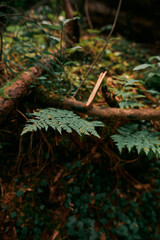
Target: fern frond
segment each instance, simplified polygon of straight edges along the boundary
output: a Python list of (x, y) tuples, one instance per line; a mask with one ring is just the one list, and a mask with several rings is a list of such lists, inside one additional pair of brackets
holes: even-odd
[(127, 108), (127, 109), (132, 108), (137, 108), (144, 107), (144, 104), (140, 103), (139, 100), (146, 97), (142, 94), (137, 93), (138, 85), (142, 84), (140, 82), (140, 80), (129, 79), (125, 76), (120, 76), (122, 77), (118, 77), (118, 79), (114, 81), (118, 82), (119, 87), (116, 89), (114, 89), (114, 94), (122, 99), (119, 103), (119, 107), (122, 109)]
[(147, 129), (139, 130), (138, 129), (138, 124), (126, 124), (126, 125), (117, 129), (117, 130), (119, 134), (112, 135), (111, 137), (116, 144), (121, 154), (122, 149), (126, 147), (127, 148), (129, 152), (134, 148), (136, 148), (137, 152), (139, 153), (142, 151), (144, 151), (147, 156), (151, 154), (151, 152), (155, 154), (158, 158), (160, 155), (160, 133), (156, 132), (152, 132)]
[(122, 101), (118, 103), (121, 109), (125, 109), (126, 107), (126, 109), (138, 107), (139, 108), (140, 107), (144, 107), (144, 104), (133, 101), (126, 100), (122, 100)]
[(37, 131), (38, 129), (40, 130), (43, 128), (47, 131), (49, 127), (50, 127), (62, 134), (62, 130), (64, 130), (69, 133), (71, 133), (73, 129), (74, 130), (80, 135), (84, 134), (87, 135), (93, 135), (97, 137), (100, 137), (95, 129), (95, 127), (101, 127), (105, 125), (102, 122), (98, 121), (94, 121), (90, 122), (81, 118), (81, 117), (77, 115), (71, 111), (52, 108), (48, 108), (46, 109), (42, 109), (39, 111), (29, 114), (35, 118), (29, 120), (23, 130), (21, 134), (22, 135), (28, 132)]

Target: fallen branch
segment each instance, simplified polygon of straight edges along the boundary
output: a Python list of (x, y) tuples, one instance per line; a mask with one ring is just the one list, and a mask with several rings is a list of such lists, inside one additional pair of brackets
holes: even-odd
[(5, 98), (1, 96), (0, 97), (0, 124), (4, 121), (15, 107), (18, 102), (22, 97), (26, 96), (29, 91), (29, 86), (33, 83), (35, 82), (36, 78), (42, 75), (43, 69), (32, 67), (29, 72), (24, 72), (19, 79), (15, 82), (11, 83), (11, 85), (5, 89), (5, 95), (9, 96), (9, 98)]
[(86, 109), (85, 104), (83, 102), (71, 99), (65, 99), (62, 105), (66, 108), (70, 108), (74, 110), (75, 109), (83, 112), (84, 111), (89, 115), (93, 116), (97, 116), (97, 117), (109, 119), (126, 120), (160, 120), (160, 109), (151, 109), (147, 108), (141, 109), (129, 109), (109, 108), (101, 108), (94, 105), (93, 105), (89, 108)]
[(111, 108), (109, 107), (105, 108), (99, 107), (94, 104), (88, 107), (86, 107), (86, 103), (79, 101), (76, 100), (72, 98), (67, 98), (62, 101), (58, 96), (54, 94), (50, 94), (50, 97), (48, 92), (41, 92), (39, 98), (37, 93), (37, 99), (43, 103), (45, 107), (52, 107), (50, 106), (57, 107), (72, 110), (74, 110), (87, 114), (91, 116), (108, 119), (125, 120), (160, 120), (160, 109), (145, 108), (137, 109), (129, 109)]
[[(144, 109), (130, 109), (108, 108), (102, 108), (95, 105), (91, 105), (91, 106), (86, 108), (86, 103), (72, 99), (67, 98), (63, 101), (60, 100), (58, 96), (51, 95), (50, 98), (48, 92), (47, 92), (42, 96), (41, 92), (40, 101), (45, 99), (45, 103), (50, 106), (61, 107), (68, 109), (77, 110), (80, 112), (84, 112), (89, 115), (107, 119), (128, 120), (160, 120), (160, 110), (158, 109), (142, 108)], [(21, 99), (26, 96), (29, 91), (29, 86), (37, 80), (35, 79), (42, 74), (43, 70), (39, 68), (32, 67), (30, 72), (26, 72), (22, 74), (20, 78), (10, 86), (6, 88), (5, 93), (10, 98), (4, 98), (0, 96), (0, 125), (4, 121), (13, 110)]]
[[(41, 91), (40, 100), (41, 101), (45, 100), (45, 103), (49, 106), (61, 107), (74, 110), (77, 110), (81, 112), (84, 112), (89, 115), (107, 119), (128, 120), (160, 120), (160, 110), (158, 109), (142, 108), (144, 109), (129, 109), (109, 108), (102, 108), (95, 105), (89, 105), (93, 102), (94, 96), (86, 108), (86, 103), (81, 102), (74, 99), (70, 99), (66, 98), (64, 101), (60, 100), (60, 97), (53, 94), (50, 96), (48, 92), (42, 94)], [(10, 96), (7, 98), (0, 96), (0, 125), (4, 121), (13, 110), (21, 99), (26, 96), (29, 91), (29, 86), (35, 82), (37, 77), (43, 74), (43, 69), (39, 67), (32, 67), (29, 72), (24, 72), (17, 81), (13, 82), (10, 86), (5, 89), (5, 95)]]

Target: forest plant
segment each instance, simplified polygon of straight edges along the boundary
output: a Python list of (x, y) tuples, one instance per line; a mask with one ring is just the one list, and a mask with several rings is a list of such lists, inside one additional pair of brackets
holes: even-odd
[(150, 130), (146, 128), (142, 129), (137, 129), (139, 128), (139, 124), (130, 123), (125, 125), (124, 126), (117, 129), (118, 134), (112, 135), (111, 137), (116, 144), (121, 154), (122, 150), (126, 147), (127, 148), (129, 152), (135, 148), (137, 150), (138, 154), (142, 152), (144, 152), (149, 158), (153, 158), (155, 153), (156, 157), (157, 155), (157, 159), (160, 155), (160, 134), (157, 132), (150, 131)]
[[(92, 164), (84, 165), (79, 161), (74, 165), (67, 163), (69, 170), (73, 170), (71, 174), (67, 176), (64, 182), (74, 179), (66, 189), (66, 198), (65, 207), (72, 211), (66, 222), (65, 228), (66, 228), (68, 239), (84, 240), (93, 239), (97, 240), (101, 238), (100, 234), (104, 233), (106, 240), (114, 239), (135, 240), (145, 240), (155, 239), (159, 239), (160, 235), (158, 232), (158, 226), (155, 225), (159, 220), (160, 217), (159, 212), (159, 208), (157, 207), (158, 195), (156, 199), (153, 191), (159, 191), (159, 178), (160, 170), (159, 166), (160, 164), (158, 159), (154, 161), (147, 161), (147, 171), (146, 175), (142, 175), (141, 181), (147, 182), (146, 181), (150, 175), (150, 179), (152, 185), (151, 189), (145, 189), (145, 191), (140, 190), (135, 191), (135, 187), (130, 187), (130, 193), (129, 197), (125, 193), (128, 182), (122, 178), (119, 179), (119, 183), (115, 188), (112, 174), (109, 174), (107, 166), (107, 161), (104, 163), (103, 168), (99, 167), (93, 160)], [(153, 178), (154, 178), (157, 184), (152, 183)]]
[(22, 132), (21, 135), (25, 134), (24, 133), (40, 130), (44, 128), (47, 131), (49, 127), (50, 127), (62, 134), (62, 130), (64, 130), (70, 133), (74, 130), (80, 135), (85, 134), (85, 135), (89, 135), (91, 134), (97, 137), (100, 137), (95, 129), (95, 127), (105, 126), (102, 122), (98, 121), (94, 121), (90, 122), (81, 118), (77, 115), (75, 114), (71, 111), (58, 109), (52, 108), (48, 108), (46, 109), (42, 109), (39, 111), (31, 114), (29, 115), (35, 117), (35, 119), (30, 119), (25, 127)]
[[(63, 35), (65, 25), (70, 21), (72, 21), (79, 18), (76, 17), (72, 19), (65, 19), (59, 23), (55, 22), (53, 24), (49, 21), (44, 20), (40, 22), (36, 20), (35, 21), (31, 20), (25, 21), (21, 20), (22, 23), (19, 26), (11, 25), (7, 27), (6, 31), (8, 35), (5, 39), (4, 51), (3, 55), (7, 66), (11, 74), (14, 76), (22, 71), (28, 71), (29, 68), (36, 65), (39, 66), (47, 72), (50, 76), (50, 80), (46, 79), (42, 82), (41, 79), (36, 79), (43, 85), (51, 90), (54, 88), (61, 90), (62, 86), (62, 75), (64, 72), (64, 64), (66, 65), (68, 61), (66, 59), (64, 55), (63, 40)], [(71, 50), (75, 51), (81, 47), (76, 46)], [(14, 34), (15, 37), (10, 38), (9, 36)], [(5, 49), (5, 44), (10, 46)], [(43, 64), (45, 60), (47, 64)], [(55, 77), (56, 79), (56, 83), (54, 83)]]
[(148, 86), (160, 90), (160, 56), (153, 56), (149, 58), (148, 63), (142, 64), (137, 66), (133, 69), (134, 71), (145, 70), (146, 74), (147, 78), (146, 76), (145, 82)]
[[(46, 193), (48, 189), (48, 184), (46, 180), (45, 179), (41, 179), (41, 180), (38, 184), (38, 186), (34, 185), (32, 187), (34, 188), (28, 188), (28, 186), (24, 186), (23, 189), (18, 189), (16, 193), (15, 203), (19, 206), (15, 209), (17, 210), (12, 211), (10, 215), (10, 219), (16, 223), (16, 232), (19, 240), (21, 240), (28, 239), (32, 234), (33, 240), (39, 240), (41, 237), (41, 233), (47, 228), (52, 228), (55, 226), (52, 222), (52, 218), (51, 214), (46, 208)], [(25, 201), (21, 204), (19, 204), (19, 199), (24, 197), (26, 201)], [(16, 179), (15, 183), (18, 183), (18, 179)], [(36, 201), (36, 207), (34, 202), (34, 201)]]
[(114, 91), (115, 95), (121, 98), (121, 101), (118, 103), (120, 108), (124, 109), (125, 108), (137, 108), (145, 106), (143, 104), (138, 101), (146, 96), (139, 93), (137, 93), (137, 89), (140, 84), (141, 84), (139, 80), (129, 79), (124, 75), (120, 77), (119, 76), (116, 80), (115, 78), (115, 84), (116, 82), (119, 86), (118, 88), (114, 89)]

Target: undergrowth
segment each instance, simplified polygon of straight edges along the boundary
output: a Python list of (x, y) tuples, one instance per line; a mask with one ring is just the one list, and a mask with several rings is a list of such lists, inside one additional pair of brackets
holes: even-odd
[[(135, 153), (136, 160), (131, 161), (133, 153), (127, 156), (125, 152), (121, 155), (121, 159), (127, 157), (127, 159), (122, 161), (117, 166), (118, 156), (116, 153), (112, 158), (109, 153), (105, 142), (89, 136), (79, 139), (76, 134), (53, 135), (51, 132), (47, 135), (48, 144), (42, 136), (34, 136), (33, 146), (29, 146), (29, 150), (25, 147), (22, 154), (23, 162), (12, 157), (12, 166), (6, 158), (8, 173), (10, 172), (10, 180), (2, 182), (3, 190), (1, 194), (1, 217), (4, 222), (1, 225), (1, 232), (2, 236), (11, 235), (16, 229), (16, 235), (18, 239), (32, 239), (36, 240), (46, 238), (50, 239), (53, 235), (57, 233), (57, 239), (75, 239), (79, 240), (86, 239), (98, 239), (104, 235), (108, 239), (129, 239), (133, 240), (140, 239), (160, 239), (159, 227), (160, 217), (159, 207), (160, 201), (160, 161), (156, 159), (149, 160), (142, 152), (141, 158)], [(19, 173), (13, 177), (11, 171), (16, 169), (19, 164)], [(50, 151), (47, 157), (47, 147), (52, 146), (54, 153), (54, 157)], [(25, 146), (30, 145), (30, 138), (23, 140)], [(1, 163), (1, 172), (6, 175), (6, 168)], [(11, 145), (2, 148), (6, 151), (10, 151)], [(110, 145), (110, 150), (113, 151), (113, 145)], [(39, 157), (34, 154), (36, 150)], [(1, 157), (4, 153), (1, 149)]]

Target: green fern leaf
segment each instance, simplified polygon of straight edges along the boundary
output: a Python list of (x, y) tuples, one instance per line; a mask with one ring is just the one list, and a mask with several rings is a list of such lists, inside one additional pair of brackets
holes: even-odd
[(124, 139), (123, 135), (117, 135), (119, 134), (115, 135), (112, 135), (111, 138), (113, 139), (117, 146), (120, 153), (121, 153), (122, 150), (125, 146), (125, 137)]
[(34, 118), (29, 120), (23, 130), (21, 134), (22, 135), (28, 132), (37, 131), (38, 129), (40, 130), (43, 128), (47, 131), (49, 127), (50, 127), (62, 134), (62, 130), (64, 130), (70, 133), (74, 130), (80, 135), (84, 134), (87, 135), (93, 135), (97, 137), (100, 137), (95, 129), (95, 127), (101, 127), (105, 125), (102, 122), (98, 121), (89, 122), (89, 121), (83, 119), (79, 116), (75, 114), (71, 111), (52, 108), (46, 108), (48, 109), (43, 109), (39, 111), (33, 113), (28, 115), (34, 117)]
[(126, 109), (138, 107), (144, 107), (144, 104), (139, 103), (137, 102), (126, 100), (119, 102), (119, 105), (121, 109), (127, 108)]
[(149, 158), (155, 154), (158, 158), (160, 155), (160, 133), (156, 132), (152, 132), (147, 129), (138, 130), (138, 124), (127, 124), (122, 127), (118, 128), (117, 130), (119, 134), (112, 135), (111, 137), (117, 146), (121, 154), (122, 149), (126, 147), (127, 148), (129, 152), (135, 147), (138, 153), (139, 154), (142, 150)]
[(136, 148), (138, 153), (139, 154), (142, 150), (150, 159), (153, 154), (155, 154), (158, 158), (160, 155), (160, 133), (156, 132), (152, 132), (147, 129), (138, 130), (138, 124), (127, 124), (122, 127), (118, 128), (117, 130), (119, 134), (116, 134), (112, 136), (111, 137), (116, 144), (121, 154), (122, 149), (126, 147), (127, 148), (129, 152), (134, 148)]

